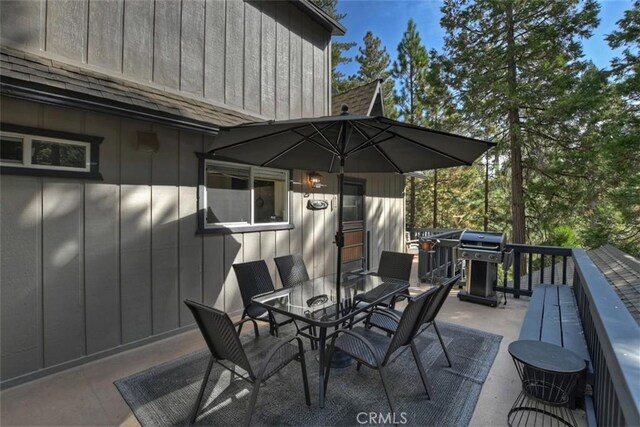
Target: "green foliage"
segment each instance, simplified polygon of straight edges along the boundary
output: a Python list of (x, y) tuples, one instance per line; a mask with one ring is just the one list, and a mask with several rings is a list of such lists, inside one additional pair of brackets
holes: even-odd
[(626, 11), (623, 18), (617, 23), (619, 28), (605, 38), (613, 49), (623, 48), (622, 57), (614, 58), (611, 63), (613, 75), (619, 78), (620, 89), (623, 94), (636, 102), (635, 107), (639, 107), (637, 103), (640, 99), (640, 25), (640, 1), (636, 0), (632, 8)]
[[(352, 62), (352, 58), (345, 56), (345, 52), (357, 45), (355, 42), (344, 42), (332, 41), (332, 87), (335, 92), (341, 92), (352, 88), (355, 84), (354, 79), (344, 75), (338, 68), (339, 65)], [(346, 14), (342, 14), (337, 11), (338, 0), (312, 0), (318, 6), (326, 13), (338, 22), (341, 22), (346, 16)]]
[(574, 229), (567, 225), (563, 225), (557, 227), (552, 230), (546, 244), (551, 246), (572, 247), (577, 247), (581, 246), (581, 245), (576, 232)]
[(457, 110), (453, 94), (446, 82), (446, 59), (435, 50), (430, 50), (429, 54), (428, 67), (425, 80), (426, 85), (425, 92), (425, 118), (424, 125), (437, 130), (453, 131), (460, 127), (460, 117)]
[(390, 68), (391, 60), (386, 48), (381, 45), (381, 40), (370, 31), (363, 37), (363, 46), (359, 48), (359, 55), (356, 55), (355, 59), (359, 64), (359, 69), (356, 77), (359, 82), (364, 83), (368, 83), (374, 80), (379, 79), (383, 81), (382, 86), (384, 96), (383, 103), (385, 107), (386, 116), (390, 118), (397, 118), (397, 111), (395, 107), (396, 99), (395, 85)]
[(417, 30), (415, 22), (409, 19), (406, 31), (398, 46), (398, 56), (393, 67), (393, 75), (397, 80), (400, 87), (400, 92), (397, 105), (398, 109), (399, 117), (406, 122), (416, 124), (421, 124), (425, 116), (425, 107), (427, 84), (427, 78), (429, 59), (427, 49), (422, 45), (421, 38)]
[[(443, 16), (441, 23), (447, 33), (445, 39), (445, 66), (448, 76), (447, 82), (454, 91), (466, 128), (481, 131), (480, 136), (499, 142), (495, 154), (498, 158), (491, 184), (492, 206), (496, 206), (496, 192), (508, 192), (497, 196), (498, 200), (512, 207), (511, 218), (493, 227), (513, 229), (512, 236), (527, 236), (526, 240), (533, 243), (543, 241), (546, 231), (558, 226), (567, 214), (575, 216), (569, 209), (585, 192), (563, 191), (567, 184), (578, 188), (585, 173), (577, 167), (584, 156), (581, 145), (595, 143), (594, 139), (582, 140), (583, 133), (594, 133), (597, 121), (590, 112), (591, 105), (601, 103), (599, 90), (593, 95), (580, 86), (580, 96), (575, 93), (588, 66), (583, 62), (580, 39), (589, 36), (597, 24), (598, 5), (594, 1), (516, 0), (493, 1), (489, 0), (446, 0), (442, 8)], [(596, 77), (589, 76), (594, 80), (583, 84), (600, 84)]]
[(631, 253), (640, 254), (640, 55), (640, 1), (636, 0), (632, 8), (624, 13), (624, 17), (618, 23), (619, 29), (606, 37), (612, 48), (623, 48), (622, 58), (613, 58), (612, 63), (612, 73), (616, 80), (614, 85), (616, 93), (620, 98), (620, 108), (611, 114), (607, 130), (610, 136), (603, 147), (603, 154), (608, 170), (612, 171), (607, 176), (607, 182), (611, 184), (610, 199), (623, 227), (620, 231), (621, 247), (628, 247)]

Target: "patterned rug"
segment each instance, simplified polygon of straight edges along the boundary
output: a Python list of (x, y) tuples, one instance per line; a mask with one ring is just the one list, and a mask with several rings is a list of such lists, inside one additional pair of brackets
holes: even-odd
[[(378, 372), (364, 367), (358, 372), (354, 366), (332, 370), (324, 409), (318, 408), (318, 379), (316, 353), (311, 351), (306, 340), (305, 345), (312, 405), (308, 407), (305, 403), (299, 364), (294, 361), (261, 386), (252, 421), (252, 425), (379, 425), (384, 424), (466, 426), (470, 421), (482, 387), (496, 356), (502, 337), (481, 331), (439, 321), (439, 327), (454, 366), (449, 368), (435, 334), (431, 327), (417, 337), (416, 344), (426, 371), (433, 396), (429, 401), (424, 392), (411, 351), (400, 352), (386, 371), (397, 412), (391, 415)], [(208, 361), (209, 353), (205, 349), (114, 382), (142, 426), (186, 425)], [(241, 425), (247, 408), (251, 385), (236, 377), (232, 382), (230, 372), (214, 364), (196, 425)]]

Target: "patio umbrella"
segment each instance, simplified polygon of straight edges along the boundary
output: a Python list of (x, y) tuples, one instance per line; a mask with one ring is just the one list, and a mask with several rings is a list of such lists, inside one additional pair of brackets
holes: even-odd
[(342, 257), (344, 238), (342, 221), (344, 172), (377, 173), (402, 173), (451, 167), (471, 165), (474, 160), (495, 144), (488, 142), (400, 122), (383, 117), (354, 115), (349, 114), (347, 105), (343, 105), (341, 115), (313, 118), (252, 123), (229, 127), (221, 127), (219, 134), (215, 137), (209, 154), (253, 165), (285, 169), (322, 170), (332, 173), (338, 173), (338, 228), (335, 238), (337, 249), (337, 274), (336, 297), (339, 304)]

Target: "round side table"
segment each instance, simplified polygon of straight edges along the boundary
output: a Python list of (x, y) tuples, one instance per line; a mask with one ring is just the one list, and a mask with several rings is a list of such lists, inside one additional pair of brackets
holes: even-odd
[(540, 341), (521, 340), (513, 342), (509, 345), (508, 350), (512, 357), (522, 384), (522, 390), (508, 413), (507, 420), (509, 426), (544, 425), (558, 425), (577, 426), (576, 420), (567, 405), (579, 378), (586, 371), (586, 362), (574, 353), (560, 346)]

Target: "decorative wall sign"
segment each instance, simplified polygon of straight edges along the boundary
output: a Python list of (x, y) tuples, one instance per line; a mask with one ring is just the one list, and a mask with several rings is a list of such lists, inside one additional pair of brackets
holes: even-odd
[(327, 209), (329, 203), (325, 200), (308, 200), (307, 207), (307, 209), (312, 210), (320, 210)]

